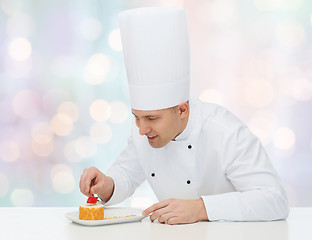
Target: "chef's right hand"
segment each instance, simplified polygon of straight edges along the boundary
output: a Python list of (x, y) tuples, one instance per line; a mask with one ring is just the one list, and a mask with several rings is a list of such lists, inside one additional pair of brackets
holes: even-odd
[(103, 174), (101, 171), (94, 167), (85, 168), (80, 178), (80, 182), (79, 184), (80, 190), (84, 195), (89, 196), (93, 194), (96, 194), (105, 202), (109, 201), (113, 193), (114, 189), (114, 182), (112, 178)]

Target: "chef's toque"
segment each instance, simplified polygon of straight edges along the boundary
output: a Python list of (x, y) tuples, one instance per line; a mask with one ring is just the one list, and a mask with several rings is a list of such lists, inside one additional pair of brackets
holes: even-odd
[(186, 11), (180, 7), (149, 7), (124, 11), (119, 14), (119, 21), (124, 58), (129, 86), (130, 99), (132, 108), (138, 110), (155, 110), (169, 108), (189, 100), (190, 70), (189, 42)]

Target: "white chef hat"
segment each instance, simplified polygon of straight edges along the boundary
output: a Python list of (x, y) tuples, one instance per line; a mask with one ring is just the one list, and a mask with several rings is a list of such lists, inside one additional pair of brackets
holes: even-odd
[(148, 7), (124, 11), (119, 14), (119, 22), (125, 63), (129, 85), (130, 99), (132, 108), (138, 110), (157, 110), (172, 107), (189, 100), (190, 70), (189, 42), (186, 11), (180, 7)]

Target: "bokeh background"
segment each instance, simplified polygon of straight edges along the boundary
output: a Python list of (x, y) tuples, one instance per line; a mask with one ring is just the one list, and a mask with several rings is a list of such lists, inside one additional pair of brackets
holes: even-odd
[[(191, 95), (198, 97), (204, 101), (217, 103), (226, 107), (246, 123), (260, 139), (285, 185), (291, 206), (312, 207), (312, 44), (311, 40), (312, 26), (312, 0), (201, 0), (167, 1), (120, 0), (116, 1), (96, 0), (0, 0), (0, 206), (77, 206), (86, 201), (86, 197), (81, 194), (78, 187), (80, 176), (85, 167), (95, 166), (105, 172), (126, 145), (130, 130), (132, 118), (130, 111), (127, 83), (117, 18), (119, 11), (133, 8), (152, 6), (184, 6), (188, 11), (191, 45)], [(144, 208), (158, 200), (145, 182), (131, 198), (119, 205)]]

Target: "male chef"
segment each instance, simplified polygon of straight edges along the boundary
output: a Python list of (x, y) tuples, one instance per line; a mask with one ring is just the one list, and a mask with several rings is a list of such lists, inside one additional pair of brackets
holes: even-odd
[(193, 223), (201, 220), (218, 221), (267, 221), (285, 219), (288, 215), (289, 209), (286, 195), (280, 180), (260, 142), (241, 121), (223, 107), (213, 104), (205, 103), (189, 97), (190, 73), (190, 56), (186, 11), (178, 7), (159, 7), (155, 8), (142, 8), (124, 11), (119, 16), (120, 29), (125, 63), (129, 85), (131, 107), (134, 118), (133, 129), (126, 148), (105, 174), (94, 167), (85, 169), (80, 180), (80, 191), (86, 195), (97, 194), (106, 205), (116, 204), (131, 196), (137, 187), (146, 179), (160, 201), (143, 211), (142, 215), (150, 215), (151, 222), (157, 219), (162, 223), (172, 224)]

